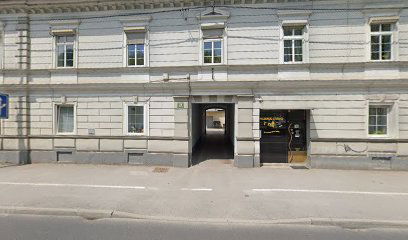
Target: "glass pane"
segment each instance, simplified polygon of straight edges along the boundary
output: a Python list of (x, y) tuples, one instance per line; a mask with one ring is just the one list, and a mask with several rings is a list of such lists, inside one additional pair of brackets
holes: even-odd
[(74, 128), (74, 115), (73, 113), (74, 111), (72, 106), (59, 106), (58, 109), (58, 132), (61, 133), (68, 133), (73, 132)]
[(143, 51), (144, 53), (144, 44), (137, 44), (137, 51)]
[(302, 47), (303, 43), (303, 41), (301, 40), (295, 40), (295, 47)]
[(204, 49), (212, 49), (212, 42), (204, 42)]
[(221, 63), (221, 57), (219, 56), (215, 57), (214, 58), (214, 63)]
[(380, 125), (387, 125), (387, 117), (385, 116), (379, 116), (377, 119), (377, 124)]
[(221, 50), (222, 49), (215, 49), (214, 52), (214, 56), (217, 56), (218, 57), (222, 55)]
[(292, 60), (292, 55), (284, 55), (284, 61), (287, 62), (291, 62)]
[(295, 55), (295, 60), (296, 62), (300, 62), (304, 60), (303, 59), (302, 55)]
[(376, 108), (370, 107), (369, 110), (369, 115), (376, 115)]
[(73, 60), (67, 60), (66, 62), (66, 66), (69, 67), (73, 67)]
[(144, 52), (139, 51), (138, 50), (136, 55), (138, 59), (143, 59), (144, 57)]
[(301, 55), (302, 53), (302, 47), (298, 48), (295, 48), (295, 54)]
[(376, 117), (374, 116), (370, 116), (369, 119), (369, 125), (375, 125), (376, 123)]
[(58, 61), (57, 66), (60, 67), (64, 67), (64, 46), (58, 46)]
[(294, 35), (299, 35), (297, 36), (302, 35), (303, 35), (303, 28), (296, 28), (294, 31)]
[(383, 45), (385, 43), (391, 43), (391, 36), (389, 35), (382, 35), (382, 41)]
[(292, 48), (284, 48), (284, 54), (292, 54)]
[(380, 40), (380, 37), (378, 36), (371, 36), (371, 43), (373, 44), (377, 43), (375, 44), (379, 44)]
[(128, 57), (131, 58), (135, 58), (135, 45), (128, 45)]
[(375, 134), (376, 130), (375, 126), (369, 126), (369, 134)]
[(371, 59), (374, 60), (379, 60), (380, 58), (379, 57), (379, 53), (377, 52), (373, 52), (371, 55)]
[(136, 106), (135, 109), (136, 107), (135, 112), (137, 114), (144, 114), (144, 110), (143, 112), (144, 108), (143, 106)]
[(73, 45), (67, 45), (66, 48), (66, 57), (67, 61), (70, 60), (68, 61), (73, 61), (74, 55)]
[(383, 43), (382, 46), (382, 50), (388, 52), (392, 51), (391, 50), (391, 44), (385, 43)]
[(387, 115), (387, 108), (382, 107), (378, 107), (380, 108), (377, 108), (377, 115), (383, 115), (383, 116)]
[(379, 32), (380, 30), (380, 25), (378, 24), (371, 24), (371, 32)]
[(375, 134), (378, 134), (383, 135), (387, 134), (387, 127), (385, 126), (379, 126), (378, 125), (377, 130)]
[(382, 24), (381, 27), (382, 28), (381, 31), (391, 31), (391, 24)]
[(292, 36), (292, 33), (293, 29), (289, 27), (284, 27), (283, 30), (284, 32), (284, 36)]
[(292, 40), (285, 40), (284, 43), (284, 47), (292, 47)]
[(371, 44), (371, 51), (374, 52), (379, 52), (380, 51), (380, 47), (379, 46), (381, 45), (377, 44)]
[(141, 66), (144, 65), (144, 59), (142, 58), (138, 58), (137, 61), (137, 65)]
[(212, 63), (212, 57), (204, 57), (204, 63)]
[(391, 52), (383, 52), (382, 55), (382, 60), (390, 60), (391, 58)]
[(215, 41), (214, 44), (214, 48), (218, 48), (221, 49), (222, 47), (221, 41)]
[(204, 56), (209, 57), (213, 56), (212, 55), (212, 51), (210, 50), (205, 50), (204, 52)]
[(135, 59), (133, 58), (129, 58), (128, 61), (128, 65), (130, 66), (134, 66), (135, 64)]

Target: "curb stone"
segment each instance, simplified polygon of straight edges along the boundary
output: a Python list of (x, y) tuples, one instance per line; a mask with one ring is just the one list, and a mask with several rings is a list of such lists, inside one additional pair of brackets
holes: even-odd
[(123, 219), (146, 220), (156, 221), (179, 222), (199, 223), (222, 224), (257, 224), (270, 225), (268, 224), (297, 225), (328, 226), (345, 228), (350, 229), (385, 228), (408, 228), (408, 221), (381, 220), (361, 219), (344, 219), (322, 218), (306, 218), (284, 219), (259, 220), (237, 219), (207, 218), (191, 218), (177, 217), (151, 216), (112, 210), (98, 210), (82, 209), (60, 208), (42, 208), (20, 207), (6, 207), (0, 206), (0, 214), (5, 215), (31, 215), (54, 216), (77, 217), (81, 217), (88, 220), (109, 219)]

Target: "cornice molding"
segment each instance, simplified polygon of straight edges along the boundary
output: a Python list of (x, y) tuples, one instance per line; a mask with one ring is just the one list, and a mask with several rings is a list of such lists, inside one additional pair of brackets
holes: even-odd
[[(31, 14), (43, 14), (62, 13), (110, 11), (123, 10), (144, 10), (170, 8), (182, 8), (202, 6), (213, 6), (214, 2), (216, 6), (219, 5), (233, 5), (248, 4), (247, 0), (215, 0), (217, 1), (209, 0), (200, 1), (192, 0), (96, 0), (75, 0), (67, 1), (57, 0), (59, 1), (51, 0), (11, 0), (9, 1), (4, 1), (0, 3), (0, 14), (16, 14), (20, 13)], [(252, 1), (251, 4), (270, 4), (271, 0), (260, 0), (258, 1)], [(276, 0), (271, 2), (276, 4), (285, 3), (291, 3), (291, 0), (285, 0), (281, 2)], [(298, 0), (305, 2), (309, 2), (312, 0)]]

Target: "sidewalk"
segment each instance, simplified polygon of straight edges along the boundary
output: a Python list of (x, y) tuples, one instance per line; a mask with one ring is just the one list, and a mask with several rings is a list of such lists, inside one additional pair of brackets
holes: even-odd
[(265, 223), (286, 222), (340, 221), (349, 222), (400, 222), (408, 223), (408, 172), (366, 171), (314, 170), (277, 169), (266, 167), (255, 169), (240, 169), (232, 167), (227, 161), (218, 161), (210, 160), (188, 169), (162, 168), (139, 166), (78, 165), (60, 164), (37, 164), (13, 167), (0, 168), (0, 213), (36, 213), (69, 215), (75, 212), (90, 218), (107, 217), (128, 217), (173, 220), (255, 222)]

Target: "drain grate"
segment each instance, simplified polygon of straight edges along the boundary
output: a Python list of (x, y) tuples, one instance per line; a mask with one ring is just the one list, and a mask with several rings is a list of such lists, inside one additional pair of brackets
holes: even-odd
[(169, 168), (163, 167), (155, 167), (153, 170), (153, 172), (158, 173), (167, 173), (169, 170)]
[(308, 167), (304, 166), (289, 166), (293, 169), (301, 169), (305, 170), (310, 169)]

